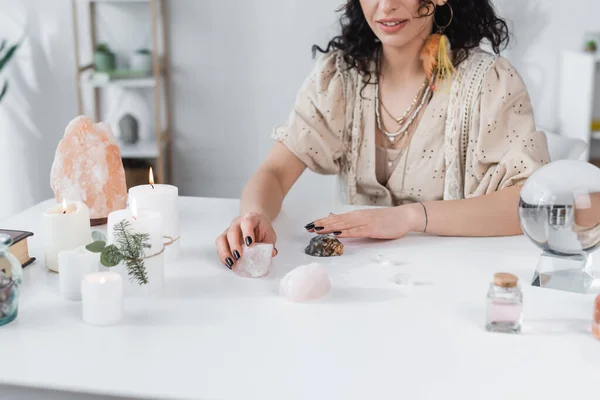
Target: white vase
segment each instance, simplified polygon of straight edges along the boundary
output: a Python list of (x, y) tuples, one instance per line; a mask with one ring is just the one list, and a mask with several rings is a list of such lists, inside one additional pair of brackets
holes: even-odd
[(152, 54), (137, 53), (133, 53), (130, 58), (130, 69), (134, 71), (142, 72), (149, 75), (153, 73), (153, 61)]

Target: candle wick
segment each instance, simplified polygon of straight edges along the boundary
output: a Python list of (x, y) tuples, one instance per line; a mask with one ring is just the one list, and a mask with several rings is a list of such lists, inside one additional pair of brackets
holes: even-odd
[(151, 184), (151, 185), (154, 190), (154, 184)]
[(66, 214), (66, 211), (63, 211), (63, 214)]

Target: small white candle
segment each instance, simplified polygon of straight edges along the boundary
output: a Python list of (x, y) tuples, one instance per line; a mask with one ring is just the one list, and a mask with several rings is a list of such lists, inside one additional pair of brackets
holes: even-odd
[(58, 254), (59, 264), (59, 285), (60, 291), (67, 300), (81, 300), (81, 280), (88, 274), (99, 271), (100, 259), (99, 253), (93, 253), (87, 250), (83, 245), (73, 250), (67, 251), (62, 251)]
[(89, 244), (91, 241), (91, 231), (89, 211), (88, 207), (82, 202), (68, 202), (64, 199), (63, 202), (46, 210), (43, 215), (43, 234), (45, 259), (45, 263), (48, 269), (58, 273), (58, 252), (66, 250), (72, 250), (80, 246)]
[(114, 229), (114, 225), (123, 220), (129, 222), (131, 233), (148, 233), (150, 237), (148, 241), (151, 247), (145, 250), (145, 254), (144, 265), (147, 273), (148, 283), (140, 286), (135, 280), (131, 280), (123, 263), (112, 269), (117, 273), (121, 274), (125, 282), (125, 292), (128, 294), (140, 295), (138, 294), (149, 295), (159, 294), (163, 292), (165, 283), (164, 274), (164, 243), (162, 235), (163, 227), (163, 218), (161, 214), (157, 212), (145, 211), (138, 211), (134, 200), (131, 205), (132, 209), (121, 210), (110, 213), (108, 217), (107, 236), (107, 245), (115, 244)]
[(117, 323), (122, 319), (124, 311), (123, 290), (123, 281), (119, 274), (112, 272), (97, 272), (86, 275), (81, 282), (82, 305), (83, 321), (91, 325), (109, 325)]
[[(171, 262), (176, 260), (179, 254), (180, 244), (179, 210), (178, 205), (178, 187), (164, 184), (155, 184), (151, 167), (148, 175), (150, 184), (133, 187), (129, 190), (130, 201), (135, 201), (139, 209), (143, 210), (159, 212), (163, 215), (164, 220), (163, 235), (174, 240), (173, 243), (166, 247), (165, 252), (166, 262)], [(171, 239), (164, 239), (167, 242)]]

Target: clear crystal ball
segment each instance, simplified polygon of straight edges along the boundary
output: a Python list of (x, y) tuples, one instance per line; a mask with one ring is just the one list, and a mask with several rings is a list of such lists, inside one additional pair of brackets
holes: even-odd
[(524, 232), (535, 244), (546, 252), (561, 256), (572, 256), (586, 254), (596, 250), (600, 245), (600, 169), (586, 162), (570, 160), (561, 160), (546, 165), (535, 172), (527, 181), (521, 190), (519, 206), (519, 217), (521, 226)]

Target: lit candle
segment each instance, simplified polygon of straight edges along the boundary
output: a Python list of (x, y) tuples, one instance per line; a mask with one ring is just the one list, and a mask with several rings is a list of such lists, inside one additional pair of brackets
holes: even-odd
[(135, 201), (140, 210), (156, 211), (162, 213), (164, 220), (164, 228), (163, 235), (167, 244), (165, 251), (167, 262), (175, 261), (179, 255), (180, 243), (179, 210), (178, 205), (178, 188), (171, 185), (159, 184), (155, 184), (153, 174), (152, 168), (149, 169), (149, 184), (134, 187), (129, 190), (130, 201)]
[(43, 234), (45, 258), (45, 263), (48, 269), (58, 273), (58, 252), (66, 250), (72, 250), (80, 246), (89, 244), (91, 241), (91, 228), (90, 223), (89, 210), (85, 204), (81, 202), (68, 202), (65, 198), (62, 203), (47, 209), (43, 214)]
[(135, 199), (130, 204), (130, 209), (121, 210), (110, 213), (108, 217), (107, 236), (107, 244), (115, 244), (114, 225), (123, 220), (129, 222), (129, 228), (132, 233), (146, 233), (150, 235), (149, 240), (150, 248), (145, 249), (144, 264), (147, 273), (148, 283), (140, 286), (135, 280), (131, 280), (123, 263), (112, 269), (121, 275), (125, 281), (125, 290), (126, 294), (145, 294), (150, 295), (162, 293), (164, 290), (164, 242), (162, 233), (163, 231), (163, 218), (161, 214), (157, 212), (138, 210)]
[(99, 254), (88, 251), (83, 245), (73, 250), (67, 251), (62, 251), (58, 254), (59, 266), (59, 285), (60, 291), (66, 299), (73, 300), (81, 300), (81, 281), (87, 274), (99, 271)]
[(81, 282), (82, 305), (83, 321), (91, 325), (109, 325), (117, 323), (122, 319), (124, 306), (123, 295), (123, 280), (119, 274), (112, 272), (97, 272), (86, 275)]

